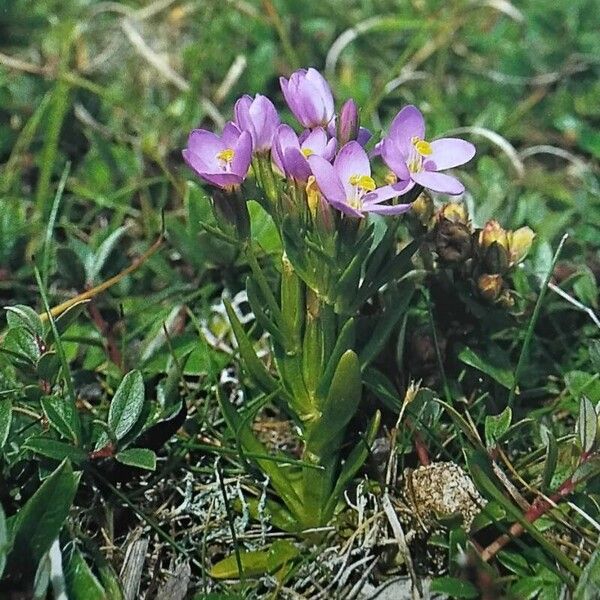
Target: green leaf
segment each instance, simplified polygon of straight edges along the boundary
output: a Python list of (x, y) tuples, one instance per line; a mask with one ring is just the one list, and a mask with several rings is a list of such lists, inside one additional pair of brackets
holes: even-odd
[(568, 389), (572, 396), (578, 401), (584, 393), (594, 405), (600, 402), (600, 377), (598, 374), (594, 375), (578, 370), (569, 371), (565, 376), (565, 381)]
[(413, 282), (403, 282), (394, 291), (394, 300), (391, 306), (387, 306), (383, 314), (379, 316), (376, 326), (367, 343), (360, 353), (360, 361), (363, 369), (367, 365), (377, 356), (387, 342), (391, 333), (401, 318), (405, 315), (416, 288)]
[(41, 404), (45, 415), (50, 425), (64, 437), (77, 442), (77, 437), (75, 429), (76, 426), (75, 421), (76, 415), (75, 415), (71, 404), (67, 399), (56, 396), (46, 396), (41, 398)]
[[(257, 577), (269, 573), (273, 573), (281, 567), (298, 556), (299, 550), (291, 542), (284, 540), (279, 540), (272, 544), (269, 550), (263, 551), (240, 552), (239, 557), (244, 576), (249, 577)], [(237, 557), (233, 554), (220, 561), (213, 566), (210, 571), (210, 576), (216, 579), (232, 579), (240, 577), (238, 566)]]
[(59, 334), (63, 334), (76, 320), (88, 305), (91, 300), (82, 300), (72, 305), (58, 316), (55, 320), (56, 328)]
[(307, 442), (311, 447), (313, 452), (319, 453), (316, 448), (326, 447), (338, 433), (342, 431), (355, 414), (362, 395), (362, 387), (360, 365), (357, 354), (352, 350), (347, 350), (341, 357), (331, 383), (328, 395), (321, 408), (322, 414), (315, 432)]
[(598, 419), (593, 404), (585, 395), (580, 399), (579, 415), (577, 423), (577, 429), (580, 443), (584, 453), (589, 453), (592, 449), (595, 443), (598, 426)]
[(543, 492), (548, 492), (550, 489), (553, 476), (556, 470), (558, 459), (558, 447), (556, 439), (549, 429), (542, 425), (540, 428), (540, 436), (542, 441), (546, 447), (546, 451), (542, 479), (541, 488)]
[(486, 445), (490, 447), (494, 446), (506, 432), (509, 428), (512, 420), (512, 412), (511, 408), (507, 406), (499, 415), (489, 415), (485, 417), (485, 433)]
[(453, 598), (468, 599), (477, 598), (479, 597), (479, 593), (476, 587), (468, 581), (453, 577), (447, 576), (434, 578), (431, 583), (430, 590), (432, 592), (444, 593)]
[(4, 510), (0, 504), (0, 580), (3, 574), (6, 564), (7, 560), (7, 556), (10, 550), (11, 546), (8, 537), (8, 532), (6, 520)]
[(576, 280), (573, 285), (573, 291), (579, 300), (586, 305), (596, 309), (598, 308), (598, 296), (599, 292), (595, 276), (589, 267), (583, 267), (583, 270), (576, 276)]
[(57, 537), (69, 513), (79, 482), (79, 475), (74, 474), (69, 461), (64, 461), (43, 483), (17, 514), (12, 523), (13, 546), (9, 556), (9, 566), (21, 572), (28, 572), (33, 575), (42, 557), (46, 554)]
[[(222, 393), (218, 393), (219, 404), (224, 418), (242, 449), (257, 456), (267, 456), (268, 452), (264, 445), (259, 441), (246, 421), (223, 395)], [(275, 461), (259, 458), (253, 458), (264, 473), (270, 477), (272, 486), (293, 515), (301, 514), (301, 504), (298, 496), (285, 472)]]
[(37, 374), (40, 380), (53, 381), (58, 374), (60, 367), (60, 361), (55, 351), (49, 351), (41, 355), (37, 363)]
[(485, 357), (478, 354), (469, 347), (465, 347), (458, 353), (458, 358), (464, 363), (484, 373), (496, 381), (504, 387), (510, 390), (514, 383), (514, 377), (513, 372), (510, 366), (506, 364), (505, 357), (498, 351), (494, 353), (494, 359), (490, 356)]
[(595, 369), (596, 373), (600, 373), (600, 339), (596, 339), (591, 341), (589, 345), (589, 354), (590, 360), (594, 369)]
[(143, 377), (140, 371), (135, 370), (126, 374), (116, 391), (110, 405), (108, 420), (108, 425), (117, 440), (122, 439), (131, 429), (136, 423), (142, 412), (145, 397)]
[(573, 595), (573, 600), (595, 600), (600, 597), (600, 548), (597, 547), (593, 553), (580, 578)]
[(41, 559), (36, 570), (33, 581), (32, 600), (45, 600), (47, 596), (47, 592), (50, 584), (51, 576), (51, 564), (49, 555), (46, 553)]
[(2, 350), (34, 366), (41, 355), (38, 345), (34, 336), (25, 326), (18, 326), (9, 329), (4, 338)]
[(60, 461), (68, 459), (76, 463), (84, 462), (87, 458), (87, 454), (81, 449), (65, 443), (50, 438), (38, 437), (31, 437), (23, 444), (23, 448), (30, 450), (45, 457)]
[(278, 388), (277, 382), (268, 372), (266, 368), (257, 355), (236, 314), (229, 301), (224, 301), (229, 321), (238, 344), (238, 349), (245, 369), (255, 384), (262, 388), (265, 392), (270, 393), (274, 391)]
[(156, 455), (152, 450), (144, 448), (130, 448), (119, 452), (115, 456), (116, 460), (126, 465), (153, 471), (156, 469)]
[(0, 399), (0, 449), (2, 449), (6, 443), (10, 430), (12, 419), (12, 404), (11, 400), (7, 399)]
[(90, 568), (79, 550), (75, 548), (67, 559), (64, 569), (64, 572), (69, 600), (106, 600), (109, 598), (102, 586)]
[(376, 411), (363, 438), (358, 441), (346, 459), (341, 469), (341, 471), (324, 511), (326, 518), (330, 518), (333, 514), (337, 503), (345, 490), (369, 456), (373, 442), (374, 442), (381, 423), (381, 415), (380, 411)]
[(115, 248), (117, 244), (130, 227), (127, 226), (122, 226), (113, 231), (100, 245), (98, 249), (94, 254), (90, 254), (86, 263), (85, 267), (87, 282), (90, 283), (94, 282), (105, 264), (111, 253)]
[(7, 316), (7, 323), (10, 328), (19, 327), (24, 327), (32, 334), (41, 337), (43, 336), (43, 324), (38, 314), (31, 307), (24, 305), (6, 306)]

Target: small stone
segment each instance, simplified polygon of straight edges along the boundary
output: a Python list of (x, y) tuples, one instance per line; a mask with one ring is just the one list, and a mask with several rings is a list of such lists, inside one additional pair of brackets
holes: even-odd
[(450, 462), (437, 462), (411, 470), (405, 470), (403, 495), (407, 503), (414, 511), (416, 520), (427, 529), (434, 530), (441, 519), (458, 515), (462, 517), (464, 529), (468, 532), (475, 517), (481, 510), (484, 505), (485, 501), (478, 491), (469, 475), (457, 464)]

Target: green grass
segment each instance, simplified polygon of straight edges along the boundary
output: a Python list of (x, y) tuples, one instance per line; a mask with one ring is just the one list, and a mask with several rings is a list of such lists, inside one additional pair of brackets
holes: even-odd
[[(428, 0), (264, 0), (120, 2), (0, 0), (0, 297), (3, 306), (26, 305), (40, 313), (108, 280), (146, 256), (126, 277), (52, 325), (2, 321), (0, 365), (0, 402), (10, 402), (10, 410), (0, 410), (0, 502), (9, 523), (58, 464), (59, 445), (35, 454), (32, 438), (65, 439), (75, 417), (59, 401), (74, 393), (84, 421), (83, 440), (114, 435), (106, 421), (109, 403), (125, 372), (140, 368), (146, 385), (145, 423), (154, 427), (147, 447), (159, 457), (155, 472), (129, 471), (110, 455), (83, 471), (79, 492), (60, 536), (69, 590), (93, 581), (116, 599), (128, 536), (139, 527), (150, 542), (145, 570), (142, 589), (154, 594), (180, 560), (191, 563), (190, 597), (282, 597), (288, 587), (309, 599), (343, 567), (333, 557), (312, 568), (313, 552), (335, 557), (349, 534), (357, 545), (370, 527), (356, 531), (356, 514), (347, 507), (335, 520), (336, 533), (305, 539), (289, 537), (302, 551), (285, 563), (287, 547), (276, 547), (280, 578), (273, 588), (249, 575), (267, 556), (259, 553), (247, 564), (244, 551), (267, 552), (285, 525), (283, 515), (272, 514), (272, 530), (265, 520), (265, 476), (239, 452), (240, 444), (225, 426), (215, 390), (234, 395), (240, 373), (224, 383), (224, 369), (236, 363), (234, 339), (220, 297), (244, 291), (247, 274), (264, 266), (263, 294), (277, 274), (268, 261), (278, 245), (275, 229), (263, 211), (252, 208), (253, 232), (263, 250), (249, 265), (225, 236), (214, 236), (215, 223), (204, 189), (184, 165), (180, 154), (192, 127), (221, 128), (241, 93), (265, 93), (283, 107), (277, 78), (303, 66), (315, 66), (329, 78), (339, 103), (352, 96), (362, 108), (361, 122), (378, 134), (404, 104), (415, 103), (425, 113), (429, 139), (454, 132), (477, 145), (476, 159), (460, 170), (470, 214), (477, 228), (493, 217), (512, 230), (528, 224), (536, 233), (534, 248), (512, 280), (517, 299), (512, 315), (474, 303), (460, 306), (417, 294), (376, 364), (387, 376), (363, 373), (369, 397), (361, 429), (373, 408), (383, 408), (387, 431), (393, 428), (407, 383), (421, 379), (424, 386), (394, 437), (399, 470), (416, 465), (412, 434), (416, 428), (432, 460), (452, 460), (467, 469), (489, 504), (478, 517), (472, 539), (482, 548), (500, 538), (528, 514), (525, 505), (542, 492), (552, 498), (577, 469), (582, 482), (517, 538), (483, 564), (458, 525), (448, 526), (436, 539), (449, 579), (436, 583), (458, 598), (485, 591), (486, 581), (506, 597), (555, 599), (566, 589), (579, 599), (598, 582), (599, 493), (596, 446), (588, 453), (576, 427), (584, 397), (600, 405), (600, 333), (589, 313), (598, 315), (600, 268), (600, 103), (600, 13), (594, 0), (523, 0), (519, 3)], [(247, 574), (241, 582), (225, 583), (211, 577), (211, 568), (228, 553)], [(389, 548), (355, 556), (380, 558), (369, 582), (375, 585), (396, 574)], [(511, 428), (497, 432), (489, 417), (500, 414), (508, 403), (512, 406)], [(253, 323), (248, 336), (260, 352), (267, 349), (261, 328)], [(4, 573), (0, 593), (26, 584), (15, 574)], [(67, 566), (81, 560), (89, 566), (79, 584)], [(342, 598), (357, 581), (354, 573), (346, 586), (331, 589)], [(165, 240), (158, 251), (144, 255), (164, 230)], [(461, 562), (459, 548), (468, 548), (470, 570)], [(3, 566), (3, 522), (0, 518), (0, 574)], [(568, 237), (554, 266), (553, 255), (565, 233)], [(578, 429), (594, 428), (590, 416)], [(258, 407), (265, 397), (248, 394)], [(365, 472), (376, 482), (373, 465)]]

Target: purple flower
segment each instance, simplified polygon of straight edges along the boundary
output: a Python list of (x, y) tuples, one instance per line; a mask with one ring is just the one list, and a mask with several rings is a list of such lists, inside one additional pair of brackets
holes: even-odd
[(380, 152), (383, 160), (399, 179), (404, 191), (408, 190), (417, 184), (434, 191), (451, 195), (458, 195), (465, 191), (463, 184), (453, 177), (439, 172), (468, 162), (475, 154), (475, 147), (469, 142), (455, 138), (444, 138), (429, 142), (425, 141), (425, 124), (422, 114), (415, 106), (409, 105), (402, 109), (393, 120), (388, 135), (381, 141)]
[(319, 127), (303, 133), (299, 138), (292, 128), (285, 123), (278, 127), (273, 143), (272, 158), (278, 169), (288, 177), (306, 182), (312, 173), (311, 168), (307, 159), (313, 155), (319, 156), (327, 161), (331, 161), (336, 151), (337, 141), (333, 138), (329, 140), (323, 128)]
[(279, 116), (275, 107), (271, 101), (263, 95), (257, 94), (254, 99), (248, 95), (243, 96), (237, 100), (234, 110), (235, 114), (235, 123), (240, 131), (246, 131), (252, 136), (253, 148), (253, 152), (261, 152), (269, 150), (271, 147), (274, 134), (280, 122)]
[(306, 128), (312, 128), (320, 126), (327, 126), (334, 116), (334, 102), (330, 86), (320, 73), (313, 68), (296, 70), (288, 79), (280, 77), (280, 85), (287, 104), (298, 121)]
[(342, 147), (332, 165), (322, 157), (315, 155), (309, 157), (308, 159), (317, 183), (322, 194), (331, 205), (345, 214), (356, 217), (363, 217), (365, 213), (369, 212), (392, 215), (403, 213), (410, 209), (411, 204), (393, 205), (383, 205), (379, 203), (404, 193), (388, 186), (377, 189), (375, 182), (371, 176), (370, 162), (365, 151), (357, 141), (351, 141)]
[(189, 136), (187, 146), (182, 152), (184, 160), (201, 178), (218, 187), (225, 188), (241, 184), (248, 172), (252, 154), (252, 139), (249, 132), (240, 132), (236, 125), (230, 122), (226, 124), (221, 137), (212, 132), (201, 129), (193, 130)]

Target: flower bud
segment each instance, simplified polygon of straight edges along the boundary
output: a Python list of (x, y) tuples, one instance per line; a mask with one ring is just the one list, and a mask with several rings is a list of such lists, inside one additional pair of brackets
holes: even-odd
[(497, 274), (484, 274), (479, 277), (477, 284), (478, 290), (481, 296), (485, 299), (492, 302), (496, 301), (499, 297), (502, 291), (503, 280), (501, 275)]
[(508, 251), (508, 242), (507, 233), (496, 220), (491, 220), (486, 223), (479, 236), (479, 243), (482, 249), (488, 249), (492, 244), (496, 243)]
[(465, 205), (463, 203), (455, 202), (450, 202), (442, 206), (438, 213), (439, 218), (443, 218), (454, 223), (459, 223), (468, 224), (469, 218)]
[(479, 234), (479, 244), (484, 268), (491, 273), (502, 273), (506, 271), (509, 265), (509, 248), (507, 232), (502, 228), (498, 222), (494, 220), (489, 220)]
[(462, 223), (454, 223), (445, 219), (443, 219), (437, 223), (435, 231), (435, 249), (441, 261), (448, 264), (454, 264), (463, 263), (471, 257), (473, 245), (471, 232), (468, 226)]
[(310, 176), (306, 186), (306, 195), (309, 212), (318, 230), (324, 233), (331, 233), (334, 229), (334, 218), (329, 203), (324, 200), (319, 189), (314, 176)]
[(337, 137), (340, 147), (351, 141), (356, 140), (357, 138), (360, 126), (360, 119), (357, 104), (353, 99), (350, 99), (345, 102), (340, 111), (338, 120), (337, 131)]
[(421, 193), (412, 204), (411, 211), (419, 220), (423, 226), (427, 226), (430, 222), (432, 218), (434, 210), (433, 202), (430, 196), (427, 194)]
[(511, 266), (519, 263), (524, 259), (531, 247), (535, 234), (529, 227), (522, 227), (517, 230), (508, 232), (508, 239), (510, 262)]

